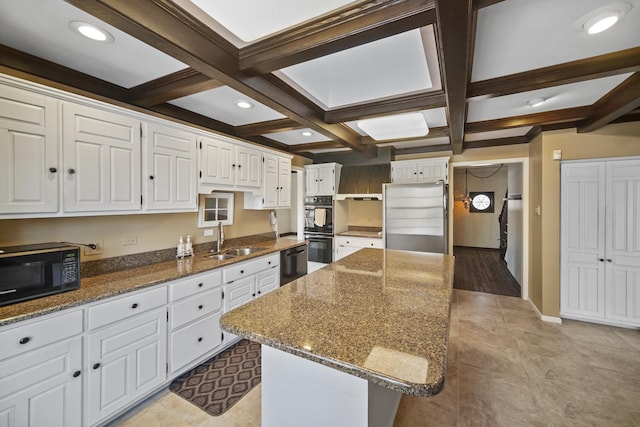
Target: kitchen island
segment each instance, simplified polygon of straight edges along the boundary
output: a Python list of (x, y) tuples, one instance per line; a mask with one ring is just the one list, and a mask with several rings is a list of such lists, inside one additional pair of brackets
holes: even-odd
[(261, 298), (225, 314), (221, 320), (222, 329), (262, 344), (262, 426), (392, 426), (401, 393), (419, 396), (429, 396), (439, 393), (444, 385), (454, 264), (453, 257), (447, 255), (379, 249), (363, 249)]

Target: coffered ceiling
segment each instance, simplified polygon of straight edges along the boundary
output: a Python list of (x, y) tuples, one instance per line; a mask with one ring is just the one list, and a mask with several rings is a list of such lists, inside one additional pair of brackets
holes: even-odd
[[(577, 128), (578, 132), (590, 132), (614, 121), (640, 120), (640, 0), (329, 0), (308, 2), (296, 0), (65, 0), (0, 1), (0, 72), (123, 103), (251, 142), (311, 157), (318, 153), (353, 150), (374, 157), (378, 147), (394, 147), (396, 154), (450, 150), (458, 154), (467, 148), (526, 143), (546, 129)], [(373, 134), (361, 120), (409, 114), (428, 125), (428, 134), (421, 128), (407, 137), (401, 125), (385, 124), (382, 138)], [(581, 24), (593, 15), (612, 8), (625, 11), (617, 24), (607, 31), (589, 36)], [(78, 20), (105, 29), (114, 39), (108, 44), (80, 37), (69, 24)], [(546, 102), (531, 107), (536, 98)], [(239, 100), (250, 108), (238, 108)]]

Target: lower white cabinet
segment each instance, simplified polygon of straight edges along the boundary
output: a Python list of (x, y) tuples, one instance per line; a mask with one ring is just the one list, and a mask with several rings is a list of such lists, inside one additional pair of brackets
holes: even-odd
[(82, 426), (82, 338), (79, 334), (82, 330), (82, 309), (71, 312), (12, 328), (3, 329), (0, 335), (2, 354), (0, 358), (0, 427), (70, 426)]
[(178, 374), (188, 368), (204, 356), (214, 351), (222, 342), (222, 334), (219, 322), (222, 310), (222, 274), (220, 269), (169, 284), (170, 301), (169, 310), (170, 335), (169, 342), (169, 374)]
[(353, 253), (363, 248), (384, 248), (382, 239), (378, 238), (355, 237), (347, 236), (336, 236), (334, 240), (335, 244), (334, 259), (336, 261)]
[[(223, 293), (224, 297), (223, 304), (223, 312), (227, 312), (244, 304), (279, 287), (280, 279), (280, 253), (275, 253), (233, 265), (223, 270)], [(236, 335), (225, 333), (224, 338), (225, 345), (237, 339)]]
[[(103, 322), (92, 321), (93, 317), (105, 318), (105, 313), (117, 313), (121, 320), (114, 316), (106, 326), (90, 331), (88, 335), (87, 366), (88, 376), (86, 395), (89, 425), (93, 425), (116, 413), (136, 400), (148, 394), (165, 382), (167, 373), (167, 336), (166, 285), (153, 289), (102, 303), (88, 309), (89, 324), (102, 324)], [(131, 310), (122, 314), (122, 307), (127, 307)], [(164, 294), (164, 300), (156, 300)]]

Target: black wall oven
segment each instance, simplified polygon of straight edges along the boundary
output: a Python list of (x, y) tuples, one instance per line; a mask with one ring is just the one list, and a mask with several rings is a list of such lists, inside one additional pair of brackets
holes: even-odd
[(0, 306), (54, 294), (80, 288), (80, 255), (78, 247), (59, 243), (46, 243), (41, 244), (17, 246), (0, 248)]
[(333, 259), (334, 216), (334, 207), (333, 196), (307, 196), (305, 199), (304, 214), (305, 228), (305, 239), (309, 241), (308, 250), (308, 257), (309, 261), (326, 264), (331, 263)]

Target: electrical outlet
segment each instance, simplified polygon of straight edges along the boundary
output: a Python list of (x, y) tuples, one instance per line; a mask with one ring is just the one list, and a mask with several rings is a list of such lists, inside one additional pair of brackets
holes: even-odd
[(206, 236), (204, 237), (213, 236), (213, 229), (205, 229), (204, 232), (204, 236)]
[(94, 240), (92, 243), (96, 245), (96, 249), (92, 249), (88, 247), (84, 247), (84, 255), (86, 256), (90, 256), (99, 255), (103, 254), (104, 248), (104, 243), (103, 239), (98, 241)]
[(122, 244), (123, 246), (130, 245), (136, 245), (137, 243), (137, 236), (127, 236), (122, 239)]

